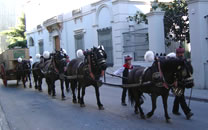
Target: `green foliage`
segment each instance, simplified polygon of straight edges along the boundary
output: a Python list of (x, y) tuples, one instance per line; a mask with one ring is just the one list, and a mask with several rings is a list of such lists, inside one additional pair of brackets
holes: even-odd
[(22, 40), (24, 41), (18, 41), (12, 44), (8, 45), (8, 48), (11, 49), (17, 47), (23, 48), (27, 48), (27, 40)]
[(127, 20), (130, 21), (134, 21), (138, 24), (143, 23), (148, 24), (147, 17), (145, 14), (138, 11), (137, 11), (135, 15), (133, 16), (131, 16), (127, 17)]
[(7, 47), (10, 48), (12, 47), (13, 49), (14, 47), (17, 46), (23, 47), (27, 45), (26, 40), (26, 36), (25, 32), (26, 32), (25, 20), (25, 16), (23, 13), (22, 15), (19, 19), (19, 25), (18, 23), (17, 27), (13, 27), (8, 30), (1, 32), (1, 34), (7, 36), (7, 42), (11, 44)]

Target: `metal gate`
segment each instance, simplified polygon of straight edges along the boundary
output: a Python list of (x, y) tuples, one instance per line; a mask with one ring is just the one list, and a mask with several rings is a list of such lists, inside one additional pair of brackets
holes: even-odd
[(107, 65), (109, 66), (113, 66), (113, 53), (112, 38), (112, 28), (106, 28), (97, 30), (98, 32), (98, 43), (99, 45), (103, 45), (107, 54)]
[(134, 57), (134, 61), (143, 61), (144, 59), (144, 55), (147, 50), (149, 50), (148, 33), (147, 27), (143, 29), (137, 30), (123, 33), (124, 43), (123, 47), (124, 51), (124, 55), (126, 53), (133, 53)]

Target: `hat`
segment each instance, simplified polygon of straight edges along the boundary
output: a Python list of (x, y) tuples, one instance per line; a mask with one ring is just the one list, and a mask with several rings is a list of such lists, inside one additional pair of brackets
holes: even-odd
[(180, 47), (176, 49), (176, 54), (180, 53), (184, 53), (185, 51), (185, 49), (180, 46), (178, 46)]
[(125, 57), (125, 61), (132, 60), (132, 56), (131, 58), (129, 55)]

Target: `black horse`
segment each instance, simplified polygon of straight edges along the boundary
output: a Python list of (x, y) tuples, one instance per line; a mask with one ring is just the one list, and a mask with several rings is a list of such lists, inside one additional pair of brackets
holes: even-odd
[(20, 80), (22, 80), (24, 88), (26, 88), (26, 83), (29, 78), (29, 83), (30, 81), (29, 86), (31, 88), (32, 88), (31, 77), (30, 78), (31, 72), (31, 64), (29, 60), (22, 60), (22, 61), (18, 63), (16, 67), (17, 81), (17, 85), (18, 85)]
[[(170, 88), (171, 89), (176, 93), (174, 94), (180, 95), (181, 91), (176, 83), (180, 83), (176, 81), (182, 81), (182, 80), (179, 80), (183, 77), (183, 82), (188, 82), (184, 80), (192, 76), (190, 75), (185, 75), (186, 76), (184, 79), (184, 75), (181, 77), (178, 75), (181, 75), (181, 72), (185, 73), (184, 71), (190, 72), (189, 74), (193, 73), (193, 70), (192, 72), (189, 71), (191, 64), (187, 64), (183, 59), (176, 58), (172, 58), (160, 57), (161, 58), (156, 58), (154, 62), (151, 67), (146, 68), (142, 67), (134, 68), (130, 73), (128, 78), (130, 84), (139, 83), (143, 84), (142, 83), (150, 81), (150, 83), (146, 85), (138, 87), (133, 88), (129, 88), (129, 98), (132, 104), (135, 103), (135, 113), (139, 113), (138, 112), (137, 108), (139, 108), (141, 118), (145, 119), (144, 113), (141, 107), (141, 98), (143, 93), (147, 93), (150, 94), (152, 102), (152, 110), (147, 114), (147, 118), (149, 118), (153, 115), (156, 108), (156, 100), (158, 96), (162, 96), (162, 98), (164, 109), (166, 121), (169, 122), (170, 116), (169, 118), (167, 107), (167, 101), (169, 93)], [(193, 82), (187, 81), (190, 82), (189, 85)]]
[[(100, 77), (104, 75), (104, 71), (105, 71), (107, 67), (106, 62), (107, 56), (102, 46), (97, 47), (99, 48), (93, 47), (92, 49), (85, 52), (84, 53), (84, 59), (80, 58), (73, 59), (69, 64), (67, 70), (67, 76), (71, 77), (75, 76), (75, 79), (72, 79), (70, 80), (72, 92), (73, 94), (73, 103), (76, 103), (77, 101), (75, 91), (76, 88), (78, 83), (78, 102), (79, 102), (81, 107), (84, 107), (85, 105), (84, 100), (85, 90), (87, 86), (93, 85), (95, 89), (97, 101), (98, 108), (101, 110), (104, 109), (103, 105), (101, 104), (100, 99), (99, 88), (101, 85), (99, 81)], [(82, 94), (80, 98), (80, 91), (82, 88)]]
[(45, 62), (43, 68), (42, 67), (41, 71), (44, 76), (46, 80), (46, 82), (48, 86), (48, 93), (50, 96), (52, 92), (52, 96), (56, 96), (55, 87), (55, 82), (56, 80), (60, 80), (61, 86), (62, 95), (62, 99), (66, 98), (65, 97), (64, 90), (64, 86), (65, 76), (64, 74), (66, 69), (67, 61), (67, 56), (62, 50), (60, 51), (56, 51), (56, 52), (51, 54), (51, 59)]
[(45, 59), (42, 55), (40, 58), (40, 61), (35, 62), (32, 66), (32, 71), (35, 84), (35, 89), (39, 89), (37, 90), (42, 91), (42, 79), (44, 78), (44, 74), (42, 73), (41, 68), (43, 68), (44, 64), (44, 62), (45, 62), (49, 59)]

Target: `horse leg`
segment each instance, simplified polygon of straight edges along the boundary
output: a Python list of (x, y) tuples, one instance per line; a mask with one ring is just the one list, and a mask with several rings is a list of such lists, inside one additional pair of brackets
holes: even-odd
[(156, 108), (156, 103), (157, 95), (156, 94), (152, 94), (151, 96), (152, 104), (152, 111), (151, 111), (147, 114), (147, 118), (149, 118), (153, 115)]
[(51, 87), (52, 85), (52, 96), (55, 97), (56, 95), (55, 86), (55, 82), (52, 82)]
[(77, 103), (75, 90), (76, 88), (76, 83), (77, 85), (76, 81), (71, 81), (71, 86), (73, 98), (72, 101), (73, 103)]
[(136, 99), (135, 102), (136, 100), (135, 107), (135, 113), (138, 113), (138, 107), (140, 112), (140, 117), (143, 119), (145, 119), (145, 116), (143, 111), (141, 107), (142, 102), (141, 104), (140, 99), (142, 95), (142, 93), (136, 93), (135, 98)]
[(35, 84), (35, 89), (38, 89), (38, 84), (37, 86), (38, 79), (35, 75), (34, 77), (33, 75)]
[(18, 87), (19, 83), (19, 79), (17, 79), (17, 82), (16, 84)]
[(38, 80), (39, 83), (38, 88), (41, 93), (42, 91), (42, 77), (39, 77), (39, 82)]
[(168, 111), (167, 106), (168, 108), (167, 103), (168, 95), (162, 95), (162, 97), (164, 109), (166, 121), (167, 123), (170, 122), (170, 118), (168, 114)]
[(22, 80), (24, 88), (26, 88), (26, 83), (25, 85), (26, 81), (25, 78), (26, 80), (26, 76), (22, 76)]
[(85, 92), (85, 88), (87, 87), (83, 86), (82, 89), (82, 95), (80, 101), (80, 107), (85, 107), (84, 98)]
[(29, 73), (28, 72), (29, 84), (30, 84), (29, 87), (32, 88), (31, 78)]
[(70, 89), (69, 88), (69, 80), (67, 79), (65, 79), (65, 84), (67, 93), (69, 93)]
[(64, 80), (60, 80), (61, 86), (62, 96), (62, 100), (66, 99), (65, 98), (64, 89)]
[(99, 110), (104, 110), (104, 108), (100, 101), (100, 98), (99, 87), (95, 86), (96, 97), (97, 99), (97, 103)]
[(136, 114), (140, 113), (138, 111), (138, 109), (136, 102), (134, 108), (136, 109), (134, 110), (135, 114)]
[(50, 80), (49, 82), (47, 78), (46, 81), (48, 88), (48, 95), (51, 95), (51, 87)]
[(81, 89), (81, 86), (79, 82), (78, 87), (78, 103), (81, 103), (80, 93)]

